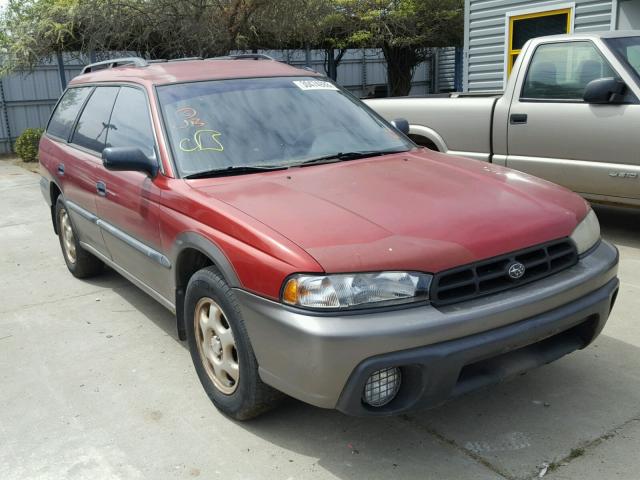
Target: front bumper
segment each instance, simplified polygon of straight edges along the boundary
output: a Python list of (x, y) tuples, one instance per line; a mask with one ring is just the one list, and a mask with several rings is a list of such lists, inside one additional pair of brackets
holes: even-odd
[[(618, 251), (603, 240), (596, 249), (572, 267), (542, 280), (490, 296), (440, 308), (425, 304), (395, 310), (332, 314), (311, 312), (289, 307), (237, 289), (243, 316), (260, 368), (260, 375), (265, 382), (289, 395), (319, 407), (336, 408), (346, 413), (358, 415), (399, 413), (408, 409), (438, 405), (450, 397), (503, 379), (556, 359), (591, 342), (603, 328), (618, 290), (617, 270)], [(397, 397), (386, 406), (374, 409), (361, 402), (362, 389), (369, 375), (379, 368), (399, 366), (403, 374), (403, 382)]]

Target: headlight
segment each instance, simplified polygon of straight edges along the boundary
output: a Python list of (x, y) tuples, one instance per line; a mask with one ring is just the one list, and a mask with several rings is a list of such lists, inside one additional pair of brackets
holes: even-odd
[(579, 255), (587, 251), (597, 243), (600, 238), (600, 229), (599, 222), (596, 215), (592, 209), (578, 225), (573, 232), (570, 237), (575, 244)]
[(302, 274), (295, 275), (286, 280), (282, 290), (282, 301), (288, 304), (303, 307), (323, 309), (336, 309), (351, 308), (361, 306), (379, 306), (428, 300), (428, 294), (431, 281), (431, 275), (414, 272), (380, 272), (378, 273), (365, 273), (322, 275), (314, 275)]

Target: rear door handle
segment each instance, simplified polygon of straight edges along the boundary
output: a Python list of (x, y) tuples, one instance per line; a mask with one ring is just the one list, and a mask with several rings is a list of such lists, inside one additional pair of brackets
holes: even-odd
[(102, 196), (106, 196), (107, 191), (106, 190), (106, 184), (102, 181), (98, 181), (96, 184), (96, 188), (98, 195)]
[(510, 123), (513, 125), (522, 124), (527, 124), (528, 114), (515, 113), (510, 115)]
[(64, 176), (65, 169), (64, 164), (58, 164), (57, 168), (57, 172), (58, 176)]

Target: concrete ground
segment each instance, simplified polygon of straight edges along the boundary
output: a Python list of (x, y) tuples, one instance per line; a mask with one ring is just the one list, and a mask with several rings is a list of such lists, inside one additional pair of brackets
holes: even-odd
[(38, 185), (38, 176), (4, 161), (0, 163), (0, 476), (1, 480), (49, 479), (290, 479), (535, 479), (546, 470), (545, 479), (637, 479), (640, 475), (640, 279), (640, 211), (597, 207), (605, 236), (620, 246), (622, 284), (617, 305), (605, 330), (593, 346), (505, 384), (463, 397), (437, 409), (394, 418), (356, 419), (289, 400), (281, 408), (250, 423), (235, 423), (217, 412), (198, 383), (186, 346), (177, 340), (173, 316), (113, 271), (91, 281), (78, 281), (67, 272)]

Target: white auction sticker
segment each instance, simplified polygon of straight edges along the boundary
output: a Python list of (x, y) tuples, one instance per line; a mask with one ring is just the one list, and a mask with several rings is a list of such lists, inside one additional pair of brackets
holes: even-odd
[(338, 90), (338, 87), (329, 82), (325, 81), (317, 80), (300, 80), (298, 81), (292, 81), (296, 86), (302, 90)]

